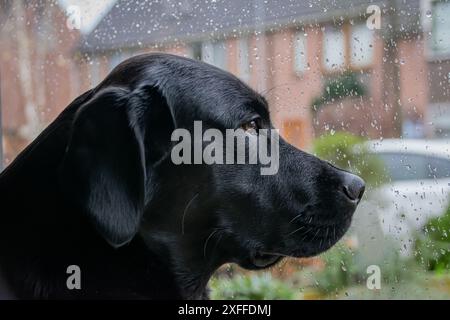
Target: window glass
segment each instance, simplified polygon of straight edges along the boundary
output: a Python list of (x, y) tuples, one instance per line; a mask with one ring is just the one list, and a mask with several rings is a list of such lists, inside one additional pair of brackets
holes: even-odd
[(345, 66), (345, 39), (344, 34), (342, 30), (331, 26), (326, 26), (323, 35), (323, 64), (326, 70), (331, 71), (335, 71), (340, 69)]
[[(104, 152), (124, 150), (122, 140), (142, 140), (137, 156), (144, 155), (148, 177), (158, 177), (158, 188), (146, 188), (145, 198), (155, 200), (151, 214), (144, 214), (140, 228), (165, 234), (161, 237), (149, 235), (145, 240), (151, 256), (184, 264), (168, 271), (176, 281), (176, 270), (215, 270), (209, 285), (212, 299), (450, 299), (450, 0), (87, 0), (0, 0), (0, 170), (43, 147), (45, 155), (61, 161), (61, 150), (81, 150), (84, 159), (92, 158), (96, 165), (105, 160), (104, 172), (121, 174), (130, 170), (118, 166), (121, 158), (100, 155)], [(279, 130), (281, 139), (272, 136), (266, 149), (259, 139), (257, 150), (272, 156), (270, 164), (239, 166), (181, 165), (173, 161), (174, 129), (188, 130), (192, 147), (181, 151), (182, 155), (191, 154), (194, 165), (199, 158), (227, 158), (226, 129), (246, 128), (246, 141), (257, 141), (270, 125)], [(83, 113), (83, 105), (101, 103), (104, 94), (126, 108), (118, 113), (113, 103), (103, 104), (97, 112), (112, 111), (94, 119), (87, 135), (101, 139), (106, 136), (118, 137), (111, 148), (101, 147), (103, 141), (66, 140), (81, 126), (58, 116), (73, 101), (81, 102), (78, 115)], [(27, 176), (26, 186), (51, 183), (59, 172), (41, 171), (61, 167), (38, 159), (29, 165), (39, 168), (39, 180)], [(61, 137), (51, 138), (55, 130), (46, 130), (47, 141), (58, 144), (87, 143), (86, 148), (33, 143), (37, 136), (52, 124)], [(356, 207), (363, 187), (360, 180), (332, 174), (333, 169), (313, 156), (361, 177), (365, 182), (364, 196)], [(41, 202), (54, 207), (69, 203), (65, 211), (76, 213), (76, 202), (45, 195)], [(127, 282), (119, 274), (117, 281), (103, 282), (110, 290), (99, 287), (99, 292), (129, 295), (112, 287)], [(116, 114), (132, 127), (132, 136), (111, 123), (117, 120)], [(198, 295), (210, 274), (198, 274), (202, 281), (189, 283)], [(31, 198), (23, 187), (9, 209)], [(271, 266), (271, 260), (284, 258), (283, 263), (253, 273), (245, 270)], [(157, 252), (160, 247), (183, 248), (184, 260), (175, 251)], [(205, 130), (214, 129), (225, 134), (222, 149), (218, 137)], [(109, 199), (112, 191), (100, 187), (98, 198)], [(45, 227), (46, 212), (36, 215), (36, 224)], [(15, 183), (5, 183), (0, 173), (0, 189), (9, 191)], [(122, 70), (108, 77), (111, 70), (131, 57)], [(49, 248), (60, 243), (59, 237), (47, 237)], [(264, 176), (262, 169), (274, 169), (281, 165), (275, 175)], [(111, 133), (98, 131), (103, 124), (110, 124)], [(0, 214), (6, 209), (0, 190)], [(74, 185), (72, 195), (78, 195), (82, 186)], [(106, 79), (99, 91), (88, 91)], [(19, 172), (23, 166), (16, 163), (12, 171)], [(258, 161), (263, 162), (269, 158), (259, 153)], [(33, 229), (25, 220), (22, 229)], [(217, 269), (215, 262), (228, 262)], [(202, 130), (198, 130), (195, 121), (201, 121)], [(67, 252), (68, 262), (77, 263)], [(160, 294), (161, 287), (148, 290)], [(12, 212), (9, 217), (24, 215)]]
[(239, 76), (242, 80), (246, 82), (249, 80), (250, 76), (250, 72), (249, 53), (249, 42), (247, 37), (243, 37), (239, 39), (238, 44), (238, 72)]
[(433, 20), (432, 41), (433, 51), (438, 54), (450, 54), (450, 1), (440, 1), (434, 3), (433, 10)]
[(305, 32), (297, 32), (295, 35), (294, 42), (294, 54), (295, 60), (294, 67), (296, 72), (299, 73), (304, 73), (307, 69), (307, 46), (306, 48), (307, 39), (304, 33)]
[(357, 25), (351, 26), (351, 62), (352, 66), (357, 67), (364, 67), (368, 66), (372, 63), (373, 59), (374, 47), (374, 38), (373, 40), (374, 31), (370, 30), (365, 24), (359, 24)]
[(202, 59), (202, 43), (198, 42), (194, 42), (189, 45), (188, 56), (189, 57), (193, 59), (200, 60)]
[(118, 51), (111, 55), (111, 57), (109, 61), (109, 69), (111, 70), (113, 69), (119, 64), (126, 59), (132, 55), (130, 52), (122, 51)]
[(226, 69), (227, 60), (226, 41), (207, 41), (202, 44), (202, 60), (207, 63), (214, 65), (219, 68)]
[(93, 57), (89, 63), (89, 70), (90, 72), (89, 77), (91, 86), (96, 86), (100, 81), (100, 59), (96, 57)]

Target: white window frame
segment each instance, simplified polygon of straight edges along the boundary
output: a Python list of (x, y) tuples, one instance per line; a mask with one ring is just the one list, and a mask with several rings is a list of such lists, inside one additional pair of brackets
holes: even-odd
[(248, 37), (243, 37), (238, 39), (238, 71), (240, 79), (244, 81), (244, 82), (248, 82), (250, 79), (250, 70), (249, 49), (249, 41)]
[[(365, 22), (364, 22), (353, 25), (350, 26), (350, 64), (352, 68), (359, 69), (369, 67), (373, 64), (374, 56), (374, 49), (375, 43), (374, 30), (371, 30), (367, 27)], [(368, 43), (362, 43), (365, 39), (356, 36), (354, 31), (361, 31), (366, 32), (370, 37)], [(366, 51), (361, 53), (361, 49)], [(366, 48), (362, 47), (366, 45)]]
[[(193, 42), (189, 44), (186, 56), (192, 59), (199, 60), (203, 59), (202, 58), (202, 43), (200, 42)], [(199, 53), (200, 55), (198, 56), (197, 54)]]
[[(450, 13), (450, 1), (446, 0), (439, 0), (431, 2), (432, 17), (431, 30), (430, 47), (431, 51), (434, 56), (450, 56), (450, 26), (443, 28), (444, 34), (441, 36), (437, 34), (436, 25), (438, 23), (440, 23), (440, 18), (442, 13), (438, 11), (438, 6), (443, 6), (447, 7), (444, 13), (446, 21), (450, 21), (450, 15), (446, 15), (445, 13), (448, 12)], [(439, 39), (447, 39), (447, 44), (442, 48), (439, 47)]]
[[(334, 72), (339, 71), (347, 67), (346, 64), (346, 45), (345, 33), (342, 27), (337, 27), (330, 25), (325, 26), (323, 31), (322, 50), (322, 64), (324, 69), (329, 72)], [(338, 53), (339, 61), (334, 61), (337, 59), (329, 59), (330, 56), (329, 53), (333, 53), (340, 50), (342, 49), (340, 55)], [(337, 45), (337, 41), (341, 42), (341, 49)]]
[(99, 84), (101, 75), (100, 74), (101, 70), (101, 65), (100, 58), (96, 56), (94, 56), (90, 59), (89, 63), (89, 67), (90, 83), (91, 87), (95, 87)]
[[(219, 68), (226, 70), (227, 68), (227, 48), (226, 41), (207, 41), (202, 43), (202, 61), (213, 65)], [(221, 57), (217, 54), (224, 50), (220, 53), (224, 56)]]
[(307, 37), (304, 32), (296, 32), (294, 36), (294, 71), (298, 74), (303, 74), (307, 71), (308, 67), (307, 41)]

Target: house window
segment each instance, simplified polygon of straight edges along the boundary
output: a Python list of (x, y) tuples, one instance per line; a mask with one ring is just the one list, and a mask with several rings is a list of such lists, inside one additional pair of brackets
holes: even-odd
[(350, 40), (351, 44), (351, 63), (352, 67), (359, 68), (363, 68), (371, 65), (373, 60), (374, 52), (374, 46), (373, 31), (367, 28), (366, 24), (359, 24), (357, 25), (351, 26), (350, 30), (351, 30)]
[(197, 60), (201, 60), (202, 58), (202, 43), (200, 42), (195, 42), (190, 45), (190, 49), (188, 55), (191, 58)]
[(304, 73), (307, 69), (308, 64), (307, 63), (307, 56), (306, 49), (307, 51), (306, 45), (307, 39), (303, 32), (299, 32), (295, 34), (294, 45), (294, 68), (295, 72), (300, 73)]
[(91, 88), (99, 84), (101, 75), (100, 74), (100, 59), (96, 57), (93, 57), (89, 63), (90, 81)]
[(433, 3), (433, 13), (432, 36), (432, 48), (434, 53), (439, 54), (450, 54), (450, 1), (446, 0), (442, 1), (438, 1)]
[(433, 131), (433, 135), (437, 138), (444, 138), (448, 139), (450, 136), (450, 103), (433, 103), (428, 106), (428, 116), (430, 127)]
[(244, 38), (240, 38), (238, 44), (238, 72), (239, 76), (243, 81), (248, 82), (250, 78), (250, 74), (249, 53), (249, 49), (248, 51), (249, 45), (248, 39), (249, 38), (245, 37)]
[(207, 63), (214, 65), (222, 69), (226, 69), (227, 60), (226, 57), (226, 45), (225, 41), (210, 41), (202, 43), (202, 60)]
[(371, 66), (374, 56), (374, 31), (369, 29), (364, 22), (353, 25), (347, 23), (340, 27), (330, 26), (325, 27), (323, 38), (323, 67), (326, 71), (331, 72), (346, 69), (361, 69)]
[(126, 52), (122, 51), (117, 51), (110, 57), (109, 62), (109, 69), (110, 71), (113, 69), (122, 62), (132, 56), (132, 53), (127, 51)]
[(343, 30), (339, 28), (332, 26), (326, 26), (324, 31), (323, 38), (323, 64), (324, 68), (328, 71), (335, 71), (341, 69), (345, 66), (346, 61), (345, 52), (346, 54), (345, 45), (345, 35)]

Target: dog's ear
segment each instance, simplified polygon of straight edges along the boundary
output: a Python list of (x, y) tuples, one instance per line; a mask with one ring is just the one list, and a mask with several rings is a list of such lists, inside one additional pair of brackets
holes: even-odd
[(64, 186), (70, 197), (89, 217), (100, 234), (114, 247), (122, 246), (132, 240), (138, 230), (144, 207), (146, 173), (145, 168), (143, 133), (139, 126), (138, 114), (130, 106), (130, 93), (124, 89), (118, 88), (108, 88), (99, 92), (81, 107), (77, 112), (73, 125), (72, 134), (67, 149), (61, 172)]

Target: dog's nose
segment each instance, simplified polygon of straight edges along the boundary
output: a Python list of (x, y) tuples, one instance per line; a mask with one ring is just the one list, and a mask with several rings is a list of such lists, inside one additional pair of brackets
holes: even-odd
[(351, 201), (355, 201), (359, 202), (361, 199), (364, 193), (365, 189), (365, 184), (364, 180), (359, 177), (359, 176), (346, 172), (344, 173), (343, 192)]

